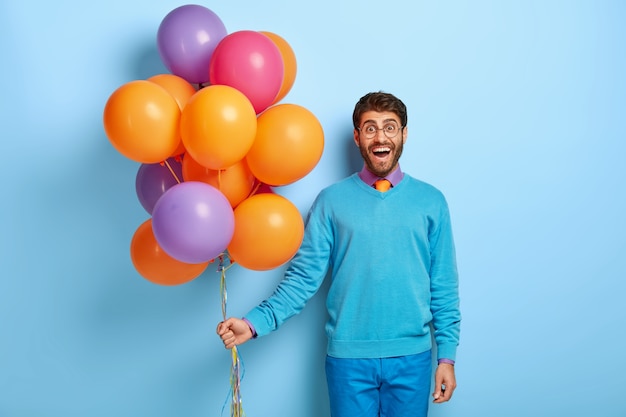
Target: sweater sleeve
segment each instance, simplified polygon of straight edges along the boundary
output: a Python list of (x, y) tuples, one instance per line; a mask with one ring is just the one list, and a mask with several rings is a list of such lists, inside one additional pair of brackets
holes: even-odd
[(431, 248), (431, 264), (430, 268), (431, 284), (431, 311), (433, 318), (433, 325), (435, 342), (437, 346), (437, 358), (455, 360), (457, 347), (459, 342), (461, 317), (459, 304), (458, 279), (455, 249), (448, 207), (444, 199), (444, 203), (441, 207), (439, 218), (429, 237)]
[(263, 336), (275, 330), (287, 320), (302, 311), (307, 302), (312, 298), (319, 289), (327, 273), (332, 242), (331, 238), (332, 230), (330, 224), (325, 218), (318, 196), (307, 217), (302, 245), (288, 266), (284, 277), (271, 296), (249, 312), (245, 317), (254, 327), (258, 336)]

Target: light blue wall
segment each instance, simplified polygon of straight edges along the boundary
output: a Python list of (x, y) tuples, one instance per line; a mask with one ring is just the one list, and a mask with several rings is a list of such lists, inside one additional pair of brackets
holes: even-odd
[[(432, 416), (493, 417), (588, 416), (623, 417), (626, 413), (623, 390), (626, 386), (625, 331), (626, 167), (626, 3), (620, 0), (427, 2), (423, 1), (267, 1), (202, 2), (222, 19), (229, 32), (245, 29), (272, 31), (284, 37), (296, 52), (299, 68), (294, 87), (284, 101), (304, 105), (320, 119), (326, 133), (325, 155), (306, 178), (280, 190), (305, 213), (318, 190), (361, 167), (352, 143), (350, 119), (353, 103), (365, 92), (382, 89), (399, 95), (409, 107), (409, 138), (401, 166), (408, 172), (439, 187), (449, 198), (457, 242), (464, 320), (457, 369), (459, 388), (452, 403), (432, 407)], [(102, 126), (102, 109), (111, 92), (126, 82), (165, 72), (156, 51), (156, 31), (165, 14), (184, 3), (148, 0), (95, 2), (61, 0), (51, 3), (4, 1), (0, 4), (0, 133), (2, 145), (0, 223), (0, 417), (220, 416), (227, 396), (230, 356), (213, 332), (221, 317), (218, 275), (213, 267), (192, 283), (170, 289), (151, 284), (136, 274), (129, 257), (130, 238), (147, 215), (136, 199), (134, 181), (138, 164), (122, 157), (108, 142)], [(323, 298), (317, 295), (303, 313), (275, 333), (240, 348), (246, 371), (242, 385), (246, 416), (328, 417), (324, 374)], [(272, 292), (283, 271), (251, 272), (237, 266), (228, 270), (229, 314), (242, 315)]]

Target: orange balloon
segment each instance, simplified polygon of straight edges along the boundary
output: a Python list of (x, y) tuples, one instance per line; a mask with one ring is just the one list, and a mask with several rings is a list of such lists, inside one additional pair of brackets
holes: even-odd
[(130, 249), (131, 255), (131, 259), (138, 273), (147, 280), (160, 285), (178, 285), (191, 281), (203, 273), (208, 266), (209, 262), (197, 264), (189, 264), (181, 262), (171, 257), (162, 250), (155, 239), (152, 228), (152, 220), (150, 219), (141, 224), (133, 236)]
[(105, 106), (103, 118), (105, 131), (111, 143), (121, 154), (130, 159), (142, 163), (155, 163), (163, 161), (173, 154), (179, 143), (179, 123), (181, 112), (174, 98), (161, 86), (146, 80), (136, 80), (119, 87), (109, 98)]
[(201, 165), (214, 170), (224, 169), (242, 160), (250, 149), (255, 138), (257, 127), (256, 113), (251, 103), (245, 95), (233, 87), (222, 85), (211, 85), (200, 90), (192, 96), (183, 110), (181, 118), (181, 137), (187, 153)]
[(252, 147), (246, 157), (249, 166), (254, 176), (262, 182), (274, 186), (280, 186), (292, 183), (302, 178), (313, 169), (321, 157), (324, 145), (324, 134), (321, 124), (310, 111), (301, 106), (293, 104), (281, 104), (270, 108), (260, 115), (257, 122), (257, 134)]
[(188, 82), (183, 78), (172, 74), (159, 74), (148, 78), (148, 81), (158, 84), (166, 90), (176, 101), (181, 111), (183, 110), (188, 101), (196, 92), (196, 90), (193, 85)]
[(295, 53), (287, 41), (280, 36), (274, 33), (265, 31), (261, 31), (261, 33), (270, 38), (278, 48), (282, 57), (284, 68), (283, 80), (279, 91), (272, 104), (274, 104), (282, 100), (291, 89), (295, 81), (297, 69), (297, 63)]
[(287, 199), (277, 194), (268, 193), (254, 195), (246, 199), (234, 210), (235, 220), (235, 228), (233, 237), (227, 249), (232, 259), (239, 264), (248, 269), (261, 271), (275, 268), (284, 264), (294, 256), (302, 242), (304, 231), (304, 223), (298, 209)]
[(234, 208), (246, 198), (250, 195), (255, 183), (255, 179), (244, 159), (223, 170), (214, 170), (204, 167), (194, 160), (191, 156), (187, 154), (183, 157), (182, 172), (185, 181), (201, 181), (213, 186), (222, 192), (230, 202), (232, 208)]
[[(159, 85), (168, 91), (176, 101), (181, 112), (190, 98), (195, 94), (196, 90), (194, 86), (181, 77), (171, 74), (159, 74), (148, 78), (148, 81), (155, 83)], [(182, 154), (186, 151), (179, 135), (179, 144), (176, 150), (169, 156), (174, 156)]]

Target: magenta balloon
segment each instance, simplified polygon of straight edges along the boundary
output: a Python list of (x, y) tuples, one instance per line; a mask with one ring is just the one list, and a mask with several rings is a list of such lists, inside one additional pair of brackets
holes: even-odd
[(160, 197), (170, 188), (183, 180), (182, 171), (182, 163), (174, 158), (168, 158), (167, 162), (172, 171), (164, 164), (159, 163), (151, 164), (142, 164), (137, 171), (135, 186), (138, 199), (144, 209), (150, 214), (152, 213), (154, 206)]
[(210, 63), (209, 80), (212, 85), (227, 85), (235, 88), (244, 94), (251, 102), (257, 114), (260, 113), (272, 104), (280, 90), (284, 74), (283, 60), (280, 51), (274, 42), (268, 37), (259, 32), (246, 30), (232, 33), (223, 38), (215, 49)]
[(209, 65), (215, 49), (219, 43), (227, 34), (225, 26), (219, 17), (211, 10), (199, 5), (185, 5), (177, 8), (168, 13), (159, 26), (157, 37), (158, 51), (163, 62), (169, 71), (191, 83), (201, 84), (209, 81)]
[(210, 261), (225, 251), (233, 236), (234, 230), (234, 212), (227, 198), (217, 189), (207, 183), (195, 181), (187, 181), (176, 185), (167, 190), (157, 202), (152, 213), (152, 223), (153, 231), (156, 241), (167, 254), (179, 261), (194, 264)]

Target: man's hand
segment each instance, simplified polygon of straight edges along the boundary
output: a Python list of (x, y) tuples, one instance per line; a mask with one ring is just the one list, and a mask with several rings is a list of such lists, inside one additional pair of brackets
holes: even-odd
[(456, 387), (456, 383), (454, 365), (450, 364), (442, 363), (437, 366), (435, 377), (435, 389), (433, 395), (433, 403), (442, 403), (450, 400)]
[(234, 318), (231, 318), (219, 323), (216, 332), (221, 338), (226, 349), (231, 349), (237, 345), (240, 345), (252, 338), (252, 331), (246, 322), (240, 319)]

